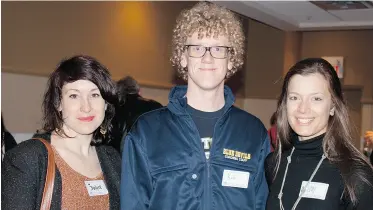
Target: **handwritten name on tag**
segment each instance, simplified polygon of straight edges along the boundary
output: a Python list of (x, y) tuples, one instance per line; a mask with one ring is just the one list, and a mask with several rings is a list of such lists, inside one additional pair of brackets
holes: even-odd
[(222, 180), (222, 186), (231, 187), (242, 188), (246, 188), (248, 187), (250, 174), (249, 172), (238, 171), (230, 170), (224, 170)]
[(104, 195), (108, 194), (108, 191), (105, 184), (103, 180), (93, 180), (91, 181), (85, 181), (85, 185), (87, 189), (89, 196), (95, 196)]
[(302, 196), (302, 197), (307, 198), (311, 198), (316, 199), (325, 200), (326, 195), (328, 190), (329, 184), (317, 182), (310, 182), (306, 189), (305, 187), (307, 183), (307, 181), (303, 181), (301, 187), (301, 189), (299, 195), (301, 195), (303, 189), (305, 191)]

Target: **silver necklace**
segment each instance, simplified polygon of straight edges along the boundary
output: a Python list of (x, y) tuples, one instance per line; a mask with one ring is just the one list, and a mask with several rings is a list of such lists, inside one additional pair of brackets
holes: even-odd
[[(321, 164), (326, 157), (325, 154), (323, 154), (315, 169), (312, 174), (310, 178), (306, 184), (304, 188), (301, 188), (301, 191), (298, 197), (291, 210), (295, 210), (295, 209), (300, 201), (308, 186), (310, 184), (316, 173), (319, 169), (321, 165)], [(280, 210), (285, 210), (282, 202), (283, 190), (283, 189), (287, 174), (289, 165), (291, 162), (291, 158), (293, 153), (295, 149), (295, 147), (293, 147), (291, 152), (290, 154), (287, 158), (287, 163), (284, 175), (282, 182), (280, 191), (278, 195), (278, 197), (280, 204)]]

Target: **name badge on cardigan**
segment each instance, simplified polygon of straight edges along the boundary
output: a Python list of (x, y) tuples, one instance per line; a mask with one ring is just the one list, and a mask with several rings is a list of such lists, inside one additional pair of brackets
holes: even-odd
[[(329, 184), (317, 182), (310, 182), (302, 196), (302, 197), (306, 198), (310, 198), (322, 200), (325, 200), (326, 195), (328, 190)], [(302, 191), (305, 187), (307, 183), (307, 181), (303, 181), (299, 195), (300, 195)]]
[(105, 184), (103, 180), (93, 180), (91, 181), (85, 181), (85, 185), (87, 189), (89, 196), (95, 196), (104, 195), (108, 194), (108, 191)]

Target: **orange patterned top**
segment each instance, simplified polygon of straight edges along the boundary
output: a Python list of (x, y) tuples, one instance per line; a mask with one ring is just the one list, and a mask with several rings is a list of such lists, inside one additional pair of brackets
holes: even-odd
[(75, 209), (84, 210), (102, 210), (109, 209), (109, 194), (103, 195), (89, 196), (88, 191), (85, 184), (85, 181), (100, 180), (105, 180), (103, 175), (101, 172), (96, 178), (90, 178), (83, 175), (79, 173), (70, 167), (62, 158), (54, 147), (52, 147), (54, 151), (55, 155), (55, 159), (57, 167), (60, 172), (62, 180), (62, 191), (61, 210), (71, 210)]

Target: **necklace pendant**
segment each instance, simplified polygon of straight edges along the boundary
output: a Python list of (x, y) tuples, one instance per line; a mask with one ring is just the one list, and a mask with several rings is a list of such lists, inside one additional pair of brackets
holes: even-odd
[(279, 193), (278, 195), (278, 199), (281, 200), (282, 198), (283, 193)]

